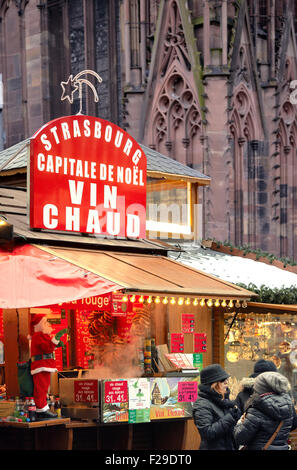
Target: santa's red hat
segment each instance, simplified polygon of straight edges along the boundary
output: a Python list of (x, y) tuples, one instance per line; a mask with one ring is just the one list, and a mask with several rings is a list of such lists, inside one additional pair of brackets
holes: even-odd
[(31, 336), (32, 336), (35, 330), (34, 331), (35, 326), (39, 324), (44, 317), (45, 319), (46, 315), (44, 314), (33, 314), (31, 315), (30, 324), (30, 332)]

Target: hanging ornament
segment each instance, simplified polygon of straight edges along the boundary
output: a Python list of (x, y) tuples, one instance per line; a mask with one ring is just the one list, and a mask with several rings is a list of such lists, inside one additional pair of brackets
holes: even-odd
[(237, 352), (233, 351), (228, 351), (226, 355), (227, 360), (232, 363), (238, 362), (239, 358), (239, 354)]
[(229, 347), (226, 357), (229, 362), (236, 362), (239, 360), (239, 356), (241, 351), (241, 343), (238, 341), (234, 341), (230, 343), (229, 342)]

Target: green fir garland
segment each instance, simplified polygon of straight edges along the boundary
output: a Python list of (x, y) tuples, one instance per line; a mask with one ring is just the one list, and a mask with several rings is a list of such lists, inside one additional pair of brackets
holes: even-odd
[(237, 283), (238, 286), (248, 290), (256, 293), (259, 296), (251, 300), (263, 303), (280, 304), (286, 304), (288, 305), (297, 304), (297, 287), (292, 285), (293, 286), (288, 287), (272, 288), (262, 285), (259, 287), (252, 283), (246, 285), (242, 283)]

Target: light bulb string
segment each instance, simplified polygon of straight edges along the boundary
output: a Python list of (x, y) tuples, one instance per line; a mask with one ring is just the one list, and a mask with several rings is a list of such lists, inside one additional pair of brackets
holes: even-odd
[(121, 301), (126, 302), (130, 301), (132, 303), (145, 303), (143, 302), (160, 304), (161, 303), (165, 305), (169, 303), (173, 305), (176, 304), (180, 306), (184, 305), (189, 306), (199, 306), (218, 307), (237, 308), (246, 308), (247, 304), (246, 300), (234, 299), (224, 299), (208, 297), (184, 297), (180, 296), (176, 297), (175, 296), (145, 295), (139, 295), (137, 300), (137, 294), (129, 295), (124, 293)]

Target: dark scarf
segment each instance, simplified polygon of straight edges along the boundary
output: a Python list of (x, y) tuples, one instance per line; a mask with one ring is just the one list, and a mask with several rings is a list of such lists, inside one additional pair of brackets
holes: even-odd
[(213, 402), (219, 407), (223, 409), (226, 408), (233, 408), (235, 404), (235, 402), (229, 399), (230, 391), (228, 388), (224, 399), (222, 399), (222, 396), (213, 389), (212, 390), (211, 385), (200, 384), (199, 387), (199, 396), (203, 398), (205, 398)]

